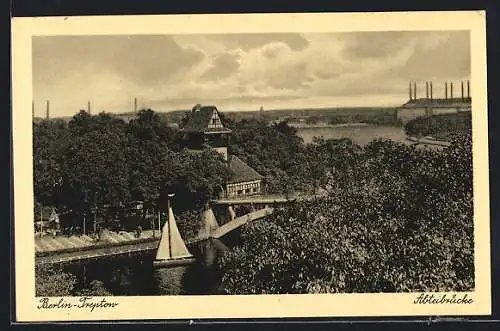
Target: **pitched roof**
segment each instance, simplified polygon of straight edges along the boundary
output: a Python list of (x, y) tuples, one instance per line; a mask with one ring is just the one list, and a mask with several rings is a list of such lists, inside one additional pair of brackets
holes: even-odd
[(252, 168), (243, 161), (236, 156), (230, 154), (229, 159), (229, 163), (230, 177), (227, 183), (236, 183), (254, 181), (263, 179), (263, 176), (258, 173)]
[[(193, 109), (193, 111), (189, 114), (189, 118), (187, 122), (183, 127), (183, 131), (188, 132), (207, 132), (215, 130), (213, 129), (209, 129), (208, 126), (210, 124), (210, 120), (214, 110), (218, 112), (217, 108), (214, 106), (202, 106), (197, 110)], [(225, 131), (230, 132), (230, 130), (226, 128), (220, 128), (215, 131)]]
[(403, 108), (420, 107), (437, 107), (435, 108), (444, 107), (465, 107), (471, 105), (471, 98), (458, 98), (436, 99), (432, 99), (420, 98), (418, 99), (414, 99), (409, 101), (402, 106)]

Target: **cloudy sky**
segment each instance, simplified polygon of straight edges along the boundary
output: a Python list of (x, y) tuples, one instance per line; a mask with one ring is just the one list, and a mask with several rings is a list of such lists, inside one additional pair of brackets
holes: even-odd
[(470, 78), (470, 46), (469, 33), (460, 31), (437, 32), (368, 32), (289, 34), (158, 35), (152, 36), (55, 36), (33, 37), (33, 81), (36, 116), (45, 115), (45, 101), (50, 99), (52, 116), (67, 116), (87, 107), (87, 101), (91, 100), (93, 111), (121, 112), (133, 110), (135, 96), (140, 107), (146, 107), (161, 111), (190, 108), (197, 103), (217, 105), (221, 110), (250, 110), (280, 108), (355, 106), (397, 106), (408, 100), (408, 81), (413, 80), (420, 82), (419, 95), (425, 95), (425, 81), (433, 81), (435, 98), (444, 95), (444, 81), (458, 81)]

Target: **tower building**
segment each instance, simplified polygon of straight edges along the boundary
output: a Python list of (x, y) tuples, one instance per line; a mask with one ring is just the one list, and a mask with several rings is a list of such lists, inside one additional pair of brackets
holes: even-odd
[(236, 156), (228, 154), (228, 147), (232, 130), (224, 126), (220, 116), (219, 110), (214, 106), (204, 106), (197, 104), (187, 116), (187, 120), (182, 127), (183, 141), (184, 147), (192, 151), (201, 151), (210, 148), (221, 154), (226, 162), (230, 172), (230, 177), (221, 193), (224, 197), (229, 198), (259, 194), (262, 193), (262, 184), (263, 176), (257, 172), (242, 160)]

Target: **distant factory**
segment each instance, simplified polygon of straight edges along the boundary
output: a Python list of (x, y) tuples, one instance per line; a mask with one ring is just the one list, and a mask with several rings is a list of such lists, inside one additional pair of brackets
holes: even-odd
[(465, 111), (471, 111), (471, 107), (470, 84), (468, 80), (466, 81), (460, 81), (460, 90), (458, 96), (454, 96), (454, 87), (453, 82), (444, 82), (444, 98), (435, 98), (433, 94), (433, 86), (432, 82), (425, 82), (425, 98), (417, 98), (417, 82), (409, 82), (409, 101), (397, 109), (397, 117), (401, 122), (405, 123), (417, 117), (433, 115), (437, 114), (454, 113)]

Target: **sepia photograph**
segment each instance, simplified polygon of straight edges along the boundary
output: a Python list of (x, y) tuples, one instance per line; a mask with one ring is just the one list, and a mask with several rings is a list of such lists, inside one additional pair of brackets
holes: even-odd
[[(471, 27), (412, 28), (342, 29), (310, 29), (283, 31), (208, 31), (196, 26), (200, 14), (183, 21), (198, 30), (126, 33), (85, 31), (32, 34), (29, 38), (30, 82), (23, 97), (22, 120), (32, 135), (23, 137), (23, 145), (32, 156), (21, 165), (32, 169), (23, 174), (24, 202), (15, 201), (26, 218), (16, 220), (16, 233), (34, 248), (15, 253), (32, 260), (33, 310), (64, 313), (65, 308), (118, 309), (122, 297), (137, 303), (145, 297), (202, 300), (251, 297), (255, 306), (263, 298), (285, 295), (292, 298), (336, 297), (355, 295), (406, 294), (408, 305), (454, 309), (476, 304), (489, 309), (489, 297), (482, 302), (473, 294), (489, 288), (489, 265), (478, 271), (490, 258), (487, 243), (489, 222), (487, 176), (487, 156), (476, 157), (487, 145), (485, 75), (473, 73), (475, 63), (484, 62), (482, 50), (473, 62), (473, 32)], [(478, 263), (478, 248), (484, 260)], [(486, 219), (477, 220), (478, 210)], [(17, 223), (24, 223), (20, 234)], [(208, 20), (200, 19), (202, 28)]]

